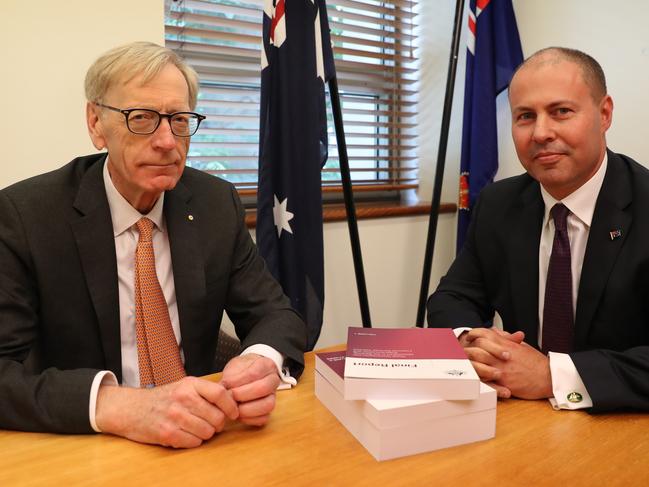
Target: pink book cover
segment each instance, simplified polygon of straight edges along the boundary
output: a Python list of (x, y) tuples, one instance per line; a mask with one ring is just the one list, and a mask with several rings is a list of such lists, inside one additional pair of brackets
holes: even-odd
[(321, 360), (330, 368), (342, 379), (344, 379), (345, 355), (345, 349), (340, 351), (328, 352), (316, 353), (317, 357)]
[(348, 327), (347, 356), (351, 358), (424, 359), (467, 359), (466, 355), (452, 330), (448, 328), (370, 328)]
[(349, 327), (344, 378), (396, 379), (478, 379), (463, 349), (451, 329), (423, 328), (371, 328)]
[(342, 394), (344, 393), (344, 379), (345, 357), (345, 350), (340, 351), (316, 353), (315, 370), (323, 376)]

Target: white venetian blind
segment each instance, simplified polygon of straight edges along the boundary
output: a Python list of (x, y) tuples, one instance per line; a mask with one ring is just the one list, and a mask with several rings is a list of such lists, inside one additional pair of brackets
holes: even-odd
[[(399, 191), (417, 188), (417, 161), (415, 147), (416, 92), (418, 69), (414, 53), (415, 2), (410, 0), (375, 1), (371, 0), (328, 0), (328, 11), (354, 191), (398, 198)], [(200, 74), (201, 86), (197, 111), (208, 117), (192, 140), (188, 161), (189, 165), (234, 182), (243, 195), (255, 195), (257, 185), (261, 30), (263, 0), (167, 0), (168, 6), (165, 22), (166, 45), (180, 54)], [(341, 193), (339, 164), (333, 120), (329, 107), (330, 157), (322, 173), (324, 193)]]

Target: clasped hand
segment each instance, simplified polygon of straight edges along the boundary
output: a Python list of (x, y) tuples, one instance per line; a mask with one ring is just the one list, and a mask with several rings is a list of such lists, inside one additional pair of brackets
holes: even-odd
[(96, 423), (103, 432), (125, 437), (138, 442), (159, 444), (179, 448), (196, 447), (224, 429), (226, 419), (237, 420), (245, 424), (259, 426), (266, 424), (275, 405), (275, 393), (280, 381), (276, 366), (272, 360), (256, 354), (249, 354), (233, 358), (224, 369), (221, 382), (217, 383), (195, 377), (186, 377), (177, 382), (149, 389), (109, 386), (101, 386), (97, 400)]
[(481, 380), (495, 389), (501, 398), (507, 398), (512, 396), (524, 399), (537, 399), (552, 397), (552, 384), (548, 357), (524, 342), (524, 333), (520, 331), (511, 334), (507, 332), (493, 328), (476, 328), (460, 335), (460, 342), (473, 365)]

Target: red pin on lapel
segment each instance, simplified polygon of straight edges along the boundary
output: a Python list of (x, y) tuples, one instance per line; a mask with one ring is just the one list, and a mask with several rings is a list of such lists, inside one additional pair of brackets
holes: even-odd
[(621, 237), (622, 234), (620, 229), (614, 229), (616, 230), (611, 230), (609, 233), (611, 240), (615, 240), (616, 238)]

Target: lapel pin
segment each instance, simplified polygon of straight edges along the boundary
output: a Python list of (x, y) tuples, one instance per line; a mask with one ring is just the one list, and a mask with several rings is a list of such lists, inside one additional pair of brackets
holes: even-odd
[(621, 237), (622, 234), (620, 229), (616, 229), (609, 232), (610, 238), (611, 240), (615, 240), (616, 238)]
[[(194, 216), (190, 214), (189, 216), (188, 214), (188, 219), (189, 221), (193, 221), (194, 220)], [(611, 238), (613, 238), (612, 236)]]

